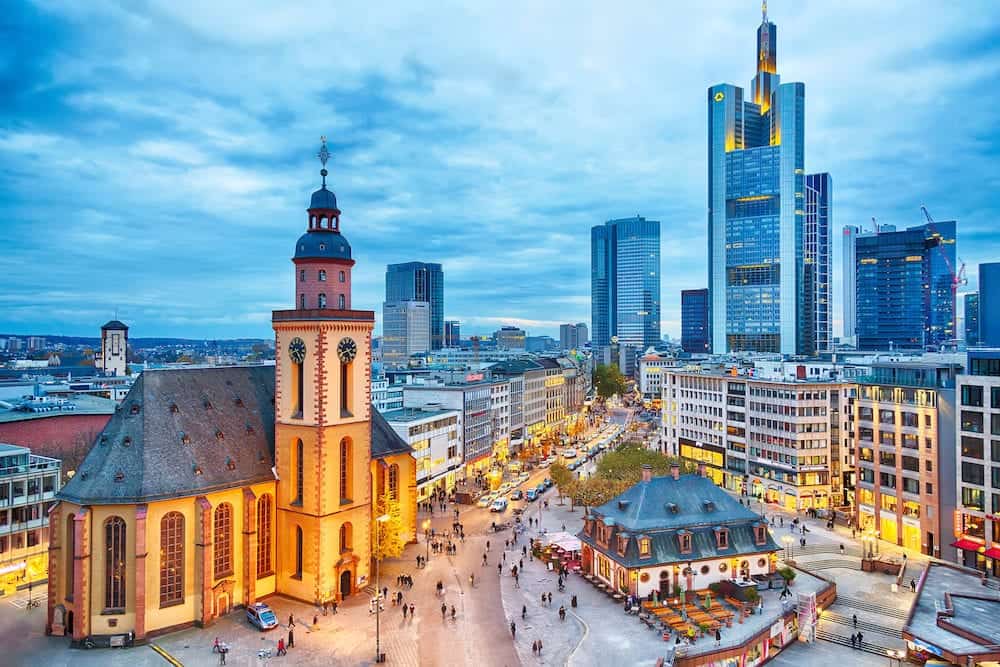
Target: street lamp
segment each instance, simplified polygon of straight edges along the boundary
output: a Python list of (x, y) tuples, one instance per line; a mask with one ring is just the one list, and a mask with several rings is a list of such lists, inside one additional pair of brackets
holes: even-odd
[[(379, 551), (380, 535), (380, 527), (376, 525), (376, 592), (376, 655), (375, 660), (377, 664), (383, 662), (380, 647), (380, 613), (382, 604), (380, 582), (380, 567), (381, 555)], [(375, 518), (376, 523), (386, 523), (390, 518), (388, 514), (384, 514)]]
[(792, 540), (791, 536), (786, 535), (781, 538), (785, 546), (785, 556), (786, 562), (790, 557), (790, 544)]

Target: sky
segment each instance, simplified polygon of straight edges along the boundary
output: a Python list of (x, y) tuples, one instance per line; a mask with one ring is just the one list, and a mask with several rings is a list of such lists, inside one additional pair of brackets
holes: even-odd
[[(343, 212), (340, 226), (354, 249), (354, 308), (382, 311), (385, 264), (419, 260), (444, 264), (446, 317), (463, 322), (463, 334), (490, 332), (507, 323), (557, 337), (560, 322), (590, 322), (590, 226), (637, 213), (662, 222), (662, 332), (680, 334), (680, 291), (707, 284), (707, 87), (723, 81), (749, 87), (761, 7), (754, 2), (644, 3), (531, 2), (399, 3), (203, 1), (42, 1), (8, 5), (0, 19), (0, 239), (0, 332), (97, 336), (100, 325), (116, 315), (131, 326), (131, 336), (271, 337), (270, 311), (293, 306), (293, 245), (305, 228), (309, 194), (319, 186), (319, 137), (329, 137), (329, 180)], [(767, 10), (778, 31), (778, 69), (783, 81), (806, 83), (806, 172), (829, 171), (833, 180), (834, 334), (840, 332), (841, 227), (878, 221), (903, 226), (922, 224), (921, 203), (939, 220), (958, 220), (958, 254), (968, 265), (968, 291), (975, 291), (978, 262), (1000, 260), (1000, 145), (1000, 10), (993, 2), (772, 2)]]

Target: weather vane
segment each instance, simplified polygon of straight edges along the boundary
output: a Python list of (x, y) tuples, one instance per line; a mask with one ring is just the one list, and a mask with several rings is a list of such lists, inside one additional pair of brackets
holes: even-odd
[(321, 138), (321, 148), (317, 156), (320, 160), (323, 167), (320, 172), (323, 179), (323, 187), (327, 186), (325, 180), (328, 173), (325, 167), (330, 155), (326, 145), (326, 137), (324, 134)]

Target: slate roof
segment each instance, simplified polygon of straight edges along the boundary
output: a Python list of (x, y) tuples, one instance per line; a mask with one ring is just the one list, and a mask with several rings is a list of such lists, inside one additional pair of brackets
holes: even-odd
[[(271, 469), (274, 464), (274, 405), (275, 373), (273, 365), (144, 371), (98, 437), (75, 476), (57, 493), (59, 498), (82, 504), (127, 504), (202, 494), (274, 479)], [(372, 456), (376, 458), (413, 451), (372, 408)]]
[(329, 230), (313, 230), (305, 233), (298, 239), (294, 258), (299, 259), (336, 259), (347, 260), (351, 259), (351, 246), (345, 237), (337, 231)]
[(544, 367), (539, 363), (534, 360), (527, 358), (521, 359), (513, 359), (496, 363), (490, 366), (490, 370), (495, 374), (512, 375), (518, 375), (523, 374), (528, 371), (535, 371), (542, 370)]
[(111, 320), (105, 324), (100, 328), (103, 330), (126, 330), (129, 328), (125, 324), (120, 321), (116, 320)]
[[(677, 481), (669, 476), (652, 478), (649, 482), (639, 482), (612, 501), (592, 510), (593, 519), (612, 527), (607, 545), (600, 544), (587, 530), (595, 522), (588, 520), (578, 537), (597, 550), (627, 567), (646, 567), (655, 565), (771, 553), (780, 549), (758, 515), (749, 510), (721, 489), (710, 479), (695, 475), (683, 475)], [(681, 553), (679, 535), (684, 532), (691, 534), (691, 553)], [(642, 538), (650, 538), (650, 556), (640, 557), (638, 541)], [(727, 548), (719, 548), (716, 535), (719, 528), (728, 531)], [(756, 544), (755, 527), (765, 526), (765, 538), (762, 544)], [(623, 554), (618, 548), (620, 535), (628, 540)]]
[(337, 202), (335, 194), (324, 186), (320, 189), (314, 192), (311, 197), (310, 209), (337, 209)]

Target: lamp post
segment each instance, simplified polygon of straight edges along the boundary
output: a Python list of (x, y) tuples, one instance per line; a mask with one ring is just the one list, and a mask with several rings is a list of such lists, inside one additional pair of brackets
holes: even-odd
[[(376, 593), (376, 605), (375, 609), (376, 615), (376, 655), (375, 659), (376, 663), (382, 663), (382, 655), (380, 649), (380, 613), (382, 604), (380, 582), (380, 567), (381, 555), (379, 551), (380, 539), (380, 527), (376, 525)], [(388, 522), (390, 517), (387, 513), (375, 518), (377, 524)]]
[(425, 533), (426, 554), (425, 561), (429, 559), (430, 534), (430, 530), (431, 522), (429, 519), (424, 519), (423, 526)]
[(785, 546), (785, 556), (786, 562), (790, 557), (790, 546), (792, 539), (790, 535), (786, 535), (781, 538)]

